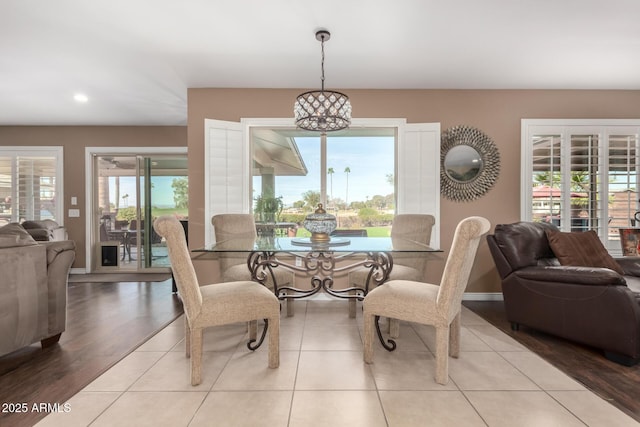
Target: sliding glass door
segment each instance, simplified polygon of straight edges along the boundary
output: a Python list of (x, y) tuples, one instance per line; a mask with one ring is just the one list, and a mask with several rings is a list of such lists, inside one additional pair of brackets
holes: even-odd
[(92, 245), (95, 249), (92, 264), (95, 271), (146, 271), (169, 266), (166, 249), (160, 237), (153, 229), (153, 220), (159, 216), (167, 214), (174, 215), (184, 221), (188, 221), (188, 198), (187, 160), (186, 155), (140, 154), (95, 154), (93, 160), (94, 173), (93, 234)]

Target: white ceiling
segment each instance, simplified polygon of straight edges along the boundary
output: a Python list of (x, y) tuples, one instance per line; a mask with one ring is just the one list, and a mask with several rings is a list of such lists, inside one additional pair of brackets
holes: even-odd
[[(187, 88), (209, 87), (317, 89), (320, 85), (320, 44), (314, 37), (316, 29), (327, 28), (333, 35), (325, 45), (326, 88), (345, 89), (353, 88), (446, 89), (640, 89), (640, 0), (631, 0), (173, 0), (1, 0), (0, 5), (0, 125), (186, 125)], [(72, 97), (79, 91), (90, 97), (86, 104), (77, 104)]]

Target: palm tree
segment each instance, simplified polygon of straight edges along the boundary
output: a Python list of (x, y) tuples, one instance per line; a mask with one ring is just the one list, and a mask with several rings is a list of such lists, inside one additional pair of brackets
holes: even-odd
[(346, 174), (346, 194), (345, 201), (348, 208), (348, 178), (349, 174), (351, 171), (349, 167), (347, 166), (344, 171)]
[(561, 181), (561, 175), (557, 172), (552, 173), (548, 171), (544, 171), (542, 172), (538, 172), (534, 173), (534, 186), (539, 186), (546, 185), (551, 187), (555, 187), (559, 185)]
[(302, 194), (303, 200), (304, 200), (307, 207), (313, 212), (317, 207), (320, 202), (320, 192), (318, 191), (309, 190)]
[(327, 172), (330, 177), (330, 201), (334, 200), (333, 199), (332, 180), (332, 175), (335, 173), (334, 168), (330, 167), (329, 167), (327, 171)]

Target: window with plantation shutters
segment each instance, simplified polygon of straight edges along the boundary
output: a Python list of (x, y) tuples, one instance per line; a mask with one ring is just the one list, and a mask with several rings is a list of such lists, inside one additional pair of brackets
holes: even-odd
[(640, 121), (628, 120), (522, 120), (522, 178), (521, 205), (522, 219), (526, 221), (544, 221), (553, 223), (564, 231), (596, 231), (603, 242), (613, 254), (621, 254), (620, 229), (640, 227), (635, 217), (640, 208), (638, 188), (638, 150), (640, 130)]
[(63, 151), (62, 147), (0, 147), (0, 224), (30, 220), (53, 219), (61, 225), (63, 224), (62, 188), (62, 171)]
[[(205, 223), (205, 246), (214, 242), (213, 230), (210, 219), (213, 215), (223, 213), (253, 213), (256, 195), (252, 192), (259, 186), (253, 178), (256, 171), (251, 144), (252, 129), (258, 128), (275, 130), (292, 129), (292, 119), (270, 119), (248, 118), (238, 123), (205, 119)], [(403, 119), (353, 119), (351, 128), (354, 132), (367, 133), (368, 128), (378, 132), (393, 135), (391, 161), (396, 170), (380, 170), (381, 176), (388, 174), (393, 181), (392, 186), (395, 197), (396, 213), (426, 213), (436, 216), (436, 223), (431, 236), (431, 246), (440, 247), (439, 219), (440, 187), (439, 169), (440, 151), (440, 123), (408, 123)], [(361, 143), (360, 151), (348, 168), (334, 168), (337, 173), (352, 173), (350, 185), (355, 185), (355, 172), (357, 168), (375, 167), (370, 158), (372, 147)], [(307, 185), (307, 189), (318, 190), (323, 200), (332, 199), (332, 176), (328, 174), (328, 168), (334, 166), (329, 155), (317, 177), (319, 184), (314, 187)], [(289, 156), (281, 151), (274, 157), (279, 161), (285, 160)], [(344, 202), (354, 199), (345, 185)], [(333, 137), (327, 136), (329, 152)], [(338, 194), (337, 187), (333, 187), (334, 195)], [(335, 141), (341, 140), (336, 133)], [(300, 153), (293, 148), (292, 153)]]

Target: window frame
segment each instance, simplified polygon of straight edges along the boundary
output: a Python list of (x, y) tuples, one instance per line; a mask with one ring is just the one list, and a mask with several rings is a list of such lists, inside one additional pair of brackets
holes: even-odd
[[(250, 127), (293, 127), (291, 118), (242, 118), (240, 122), (234, 122), (211, 119), (204, 119), (205, 135), (205, 158), (204, 162), (205, 182), (205, 245), (211, 245), (215, 240), (210, 219), (213, 215), (223, 213), (251, 213), (249, 184), (251, 161), (250, 154)], [(374, 118), (370, 119), (352, 119), (351, 128), (395, 128), (397, 136), (395, 177), (396, 213), (424, 213), (434, 215), (437, 220), (432, 232), (431, 246), (438, 248), (440, 244), (440, 179), (439, 175), (440, 149), (440, 123), (406, 123), (406, 119), (386, 118)], [(229, 185), (236, 187), (236, 191), (229, 191)]]
[[(319, 204), (321, 203), (326, 207), (330, 207), (329, 181), (329, 177), (327, 173), (330, 161), (329, 144), (329, 139), (345, 137), (346, 138), (365, 138), (369, 137), (376, 138), (393, 138), (393, 163), (391, 172), (396, 177), (398, 161), (397, 157), (398, 149), (398, 127), (386, 127), (380, 126), (364, 128), (366, 130), (366, 134), (351, 133), (342, 133), (338, 135), (332, 135), (331, 133), (321, 134), (319, 133), (311, 134), (307, 131), (299, 131), (299, 135), (293, 136), (294, 140), (299, 137), (304, 138), (313, 138), (317, 145), (320, 163), (319, 164), (320, 174), (314, 177), (318, 180), (318, 186), (317, 190), (320, 194)], [(248, 129), (250, 134), (249, 141), (249, 156), (253, 159), (255, 154), (252, 138), (256, 130), (278, 131), (278, 127), (271, 126), (262, 128), (257, 126), (252, 126)], [(261, 189), (254, 186), (255, 174), (249, 178), (250, 192), (254, 197), (249, 202), (254, 209), (255, 196), (260, 194)], [(397, 201), (395, 179), (394, 177), (394, 207)], [(295, 126), (290, 126), (285, 130), (292, 131), (296, 131)], [(369, 134), (373, 129), (374, 133), (376, 129), (380, 129), (379, 133)], [(300, 146), (300, 141), (295, 142)], [(350, 202), (346, 198), (344, 202)], [(367, 150), (363, 150), (364, 155)], [(253, 160), (251, 162), (253, 167)]]

